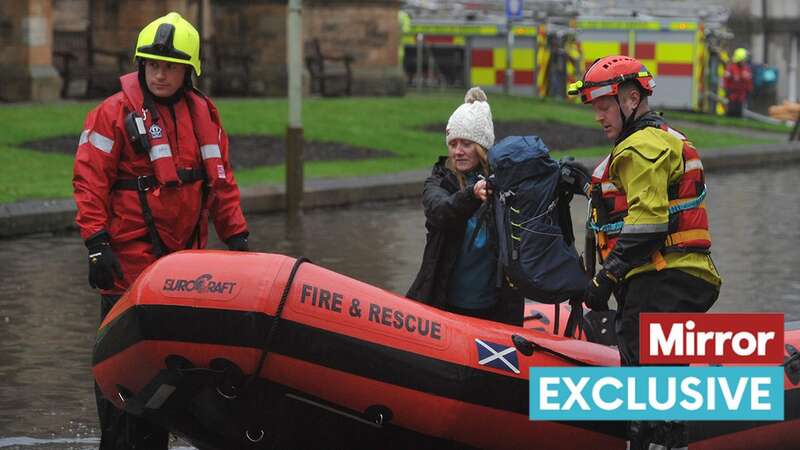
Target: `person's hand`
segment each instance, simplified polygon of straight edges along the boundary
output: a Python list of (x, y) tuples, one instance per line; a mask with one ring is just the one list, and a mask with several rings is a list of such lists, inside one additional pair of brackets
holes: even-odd
[(234, 251), (242, 251), (244, 252), (249, 251), (248, 238), (249, 234), (248, 232), (244, 232), (233, 236), (229, 238), (226, 242), (229, 250)]
[(113, 289), (115, 278), (123, 279), (123, 275), (120, 264), (113, 252), (109, 240), (108, 233), (102, 232), (85, 241), (88, 251), (89, 275), (88, 279), (89, 283), (92, 288), (107, 289)]
[(573, 193), (588, 196), (588, 191), (591, 180), (591, 172), (585, 166), (578, 162), (571, 156), (568, 156), (561, 159), (559, 162), (561, 170), (561, 181), (568, 186), (570, 191)]
[(604, 268), (596, 274), (594, 278), (589, 281), (585, 293), (585, 304), (591, 309), (597, 311), (607, 311), (609, 308), (608, 303), (617, 280), (608, 270)]
[(485, 179), (481, 179), (476, 182), (473, 187), (473, 192), (475, 197), (484, 202), (488, 199), (488, 197), (492, 192), (490, 188), (489, 188)]

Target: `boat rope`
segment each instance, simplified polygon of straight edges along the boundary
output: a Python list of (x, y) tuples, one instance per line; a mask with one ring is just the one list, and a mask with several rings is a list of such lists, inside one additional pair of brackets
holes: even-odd
[(537, 348), (538, 350), (572, 363), (578, 366), (595, 366), (595, 365), (570, 356), (564, 353), (549, 348), (531, 340), (527, 339), (521, 335), (515, 334), (511, 335), (512, 342), (521, 353), (526, 356), (531, 356)]
[(262, 346), (262, 352), (255, 371), (251, 375), (245, 384), (245, 390), (257, 378), (262, 369), (269, 351), (270, 345), (278, 329), (279, 321), (286, 303), (293, 282), (300, 265), (306, 262), (310, 262), (310, 260), (304, 257), (300, 257), (295, 261), (283, 292), (274, 317)]
[[(247, 392), (258, 377), (262, 370), (268, 354), (270, 346), (278, 330), (280, 319), (286, 303), (297, 272), (299, 268), (303, 263), (310, 262), (310, 260), (304, 257), (299, 257), (295, 261), (288, 278), (274, 316), (266, 335), (262, 347), (262, 352), (255, 370), (248, 378), (244, 384), (242, 392)], [(257, 443), (261, 441), (265, 434), (263, 428), (255, 433), (251, 433), (250, 428), (258, 426), (255, 412), (261, 410), (258, 398), (264, 397), (252, 395), (253, 400), (260, 407), (254, 408), (251, 412), (251, 425), (245, 429), (245, 436), (251, 443)]]

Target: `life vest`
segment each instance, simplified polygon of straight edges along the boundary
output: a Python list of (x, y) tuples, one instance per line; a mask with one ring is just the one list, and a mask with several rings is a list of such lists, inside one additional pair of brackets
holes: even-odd
[[(663, 123), (657, 128), (680, 139), (682, 143), (683, 172), (677, 182), (668, 187), (669, 209), (668, 235), (660, 252), (652, 256), (657, 267), (663, 267), (663, 259), (659, 258), (662, 252), (685, 252), (694, 251), (706, 253), (710, 249), (711, 243), (708, 218), (704, 203), (706, 195), (703, 166), (697, 151), (683, 134)], [(614, 248), (624, 225), (623, 219), (627, 214), (628, 207), (626, 193), (617, 187), (610, 178), (611, 155), (608, 155), (596, 168), (591, 177), (591, 193), (592, 215), (588, 226), (597, 234), (597, 247), (604, 261)]]
[[(155, 177), (161, 186), (175, 186), (181, 183), (173, 158), (172, 151), (165, 128), (159, 125), (145, 104), (139, 80), (138, 73), (134, 72), (121, 77), (122, 91), (130, 102), (136, 114), (142, 118), (145, 131), (149, 140), (149, 156)], [(198, 143), (208, 183), (213, 187), (217, 183), (226, 179), (226, 175), (222, 159), (219, 140), (220, 130), (216, 123), (212, 119), (209, 106), (204, 97), (193, 91), (186, 91), (185, 96), (189, 109), (192, 122), (192, 127)]]

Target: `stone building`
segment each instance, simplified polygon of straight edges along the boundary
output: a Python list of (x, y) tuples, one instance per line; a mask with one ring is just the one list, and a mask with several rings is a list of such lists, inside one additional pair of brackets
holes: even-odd
[[(202, 37), (203, 75), (200, 79), (201, 87), (215, 94), (280, 96), (286, 94), (286, 22), (287, 0), (20, 0), (5, 3), (0, 18), (0, 101), (50, 100), (63, 96), (102, 96), (117, 88), (116, 80), (119, 74), (134, 69), (132, 54), (138, 31), (151, 20), (174, 9), (196, 25)], [(399, 66), (398, 51), (401, 36), (397, 18), (401, 0), (304, 0), (302, 14), (305, 57), (314, 57), (316, 47), (327, 63), (328, 71), (344, 75), (343, 62), (326, 59), (347, 56), (350, 62), (352, 95), (402, 95), (405, 90), (405, 79)], [(312, 87), (310, 74), (306, 71), (306, 91)]]
[(52, 52), (53, 38), (52, 29), (53, 17), (52, 0), (23, 0), (19, 1), (4, 1), (0, 14), (0, 101), (47, 100), (58, 98), (62, 83), (60, 78), (52, 63)]

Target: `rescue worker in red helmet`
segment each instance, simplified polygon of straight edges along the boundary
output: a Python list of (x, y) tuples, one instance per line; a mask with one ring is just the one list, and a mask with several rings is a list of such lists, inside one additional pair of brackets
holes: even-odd
[[(120, 77), (122, 91), (106, 99), (87, 115), (75, 158), (73, 184), (78, 213), (76, 221), (88, 249), (90, 286), (101, 290), (101, 321), (120, 296), (145, 268), (161, 256), (177, 250), (206, 247), (209, 216), (213, 219), (216, 232), (231, 250), (248, 251), (248, 229), (240, 204), (240, 195), (228, 160), (228, 140), (214, 103), (193, 87), (191, 71), (200, 76), (199, 36), (195, 28), (177, 13), (172, 12), (144, 26), (138, 38), (135, 54), (138, 71)], [(118, 410), (96, 391), (101, 430), (100, 449), (143, 448), (168, 448), (168, 433), (141, 419)]]
[[(627, 366), (639, 366), (639, 314), (643, 312), (706, 312), (717, 300), (721, 280), (710, 256), (711, 240), (705, 204), (706, 190), (702, 164), (697, 151), (683, 134), (670, 127), (661, 116), (649, 109), (648, 98), (653, 92), (655, 81), (651, 73), (636, 59), (625, 56), (608, 56), (598, 60), (588, 69), (582, 80), (570, 85), (567, 93), (581, 96), (582, 102), (591, 104), (597, 121), (614, 147), (595, 169), (591, 178), (590, 199), (592, 215), (589, 223), (595, 234), (601, 269), (586, 287), (586, 305), (595, 310), (608, 310), (609, 296), (614, 293), (618, 306), (616, 325), (621, 364)], [(628, 431), (629, 449), (682, 449), (688, 446), (687, 428), (683, 422), (631, 422)]]

